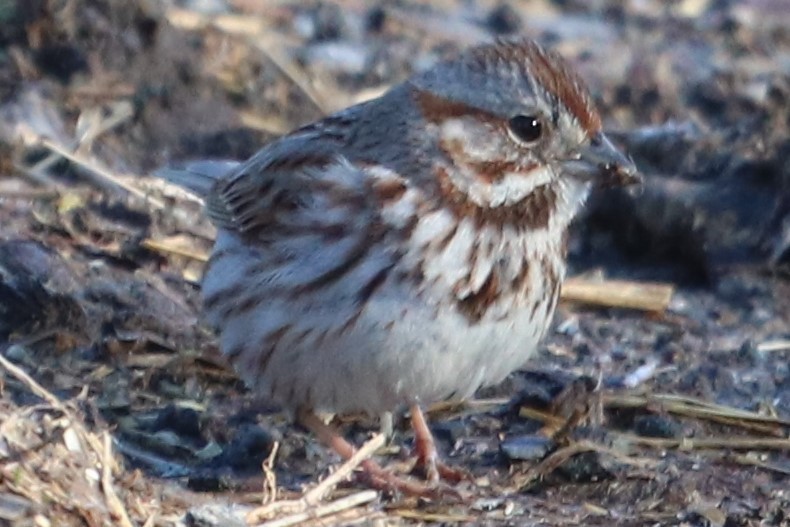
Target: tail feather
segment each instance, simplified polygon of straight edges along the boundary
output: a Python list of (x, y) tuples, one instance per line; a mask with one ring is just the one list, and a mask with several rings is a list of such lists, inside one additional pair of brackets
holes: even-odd
[(239, 165), (237, 161), (203, 160), (188, 163), (179, 167), (167, 167), (156, 170), (153, 175), (184, 188), (202, 198), (207, 196), (215, 182), (225, 176)]

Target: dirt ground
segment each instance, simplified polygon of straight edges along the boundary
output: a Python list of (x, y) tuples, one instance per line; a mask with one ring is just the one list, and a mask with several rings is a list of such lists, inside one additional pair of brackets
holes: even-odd
[[(570, 243), (571, 274), (583, 285), (618, 279), (643, 292), (651, 283), (672, 294), (668, 304), (636, 310), (610, 306), (614, 286), (605, 284), (595, 300), (561, 302), (553, 330), (528, 368), (466, 403), (436, 406), (429, 417), (446, 460), (471, 472), (474, 481), (459, 484), (465, 500), (421, 500), (369, 492), (353, 478), (345, 478), (299, 520), (314, 525), (583, 525), (790, 526), (790, 7), (786, 0), (628, 0), (501, 2), (481, 0), (316, 2), (232, 0), (0, 0), (0, 526), (236, 526), (277, 487), (279, 499), (297, 499), (339, 468), (340, 461), (265, 401), (257, 400), (223, 364), (211, 332), (200, 323), (199, 279), (214, 233), (195, 198), (148, 175), (153, 169), (194, 157), (244, 159), (270, 139), (334, 110), (375, 96), (394, 83), (463, 47), (497, 37), (528, 35), (557, 49), (580, 69), (601, 107), (607, 131), (632, 155), (647, 180), (641, 193), (598, 192), (574, 227)], [(392, 440), (375, 455), (389, 467), (406, 470), (413, 439), (403, 416), (396, 416)], [(361, 416), (341, 416), (345, 436), (362, 446), (379, 428)], [(281, 509), (268, 519), (286, 525), (300, 519)]]

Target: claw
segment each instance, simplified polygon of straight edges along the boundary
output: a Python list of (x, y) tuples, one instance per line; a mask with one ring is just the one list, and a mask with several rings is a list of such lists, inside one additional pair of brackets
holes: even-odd
[[(434, 440), (420, 409), (415, 404), (412, 408), (412, 421), (415, 432), (417, 456), (416, 466), (422, 467), (426, 474), (427, 483), (423, 483), (399, 476), (383, 468), (371, 458), (360, 462), (361, 471), (360, 476), (368, 486), (380, 490), (400, 493), (409, 496), (437, 500), (465, 501), (464, 495), (444, 482), (456, 483), (471, 477), (464, 471), (450, 467), (439, 460)], [(312, 412), (305, 411), (299, 413), (299, 421), (310, 430), (325, 444), (336, 452), (344, 459), (349, 460), (354, 454), (356, 449), (331, 426), (325, 423)]]
[(432, 483), (437, 483), (442, 480), (455, 484), (465, 480), (472, 480), (471, 474), (466, 471), (449, 466), (440, 460), (433, 436), (428, 426), (423, 413), (418, 405), (414, 405), (410, 408), (412, 425), (415, 435), (415, 449), (417, 457), (415, 468), (422, 468), (428, 481)]

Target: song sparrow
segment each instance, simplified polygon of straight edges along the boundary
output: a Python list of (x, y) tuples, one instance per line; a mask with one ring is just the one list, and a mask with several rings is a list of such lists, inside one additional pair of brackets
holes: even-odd
[[(432, 480), (453, 472), (437, 462), (435, 448), (419, 405), (472, 395), (479, 387), (497, 383), (528, 360), (549, 325), (564, 277), (566, 229), (594, 184), (627, 184), (637, 180), (635, 167), (602, 134), (601, 119), (582, 81), (559, 56), (528, 40), (482, 45), (397, 85), (380, 98), (354, 106), (279, 138), (240, 165), (200, 162), (164, 175), (204, 196), (209, 216), (218, 228), (217, 241), (203, 281), (206, 316), (218, 330), (221, 351), (256, 392), (279, 402), (346, 458), (354, 449), (314, 412), (365, 412), (376, 414), (410, 406), (419, 456)], [(374, 483), (411, 490), (415, 488), (369, 462), (366, 466)]]

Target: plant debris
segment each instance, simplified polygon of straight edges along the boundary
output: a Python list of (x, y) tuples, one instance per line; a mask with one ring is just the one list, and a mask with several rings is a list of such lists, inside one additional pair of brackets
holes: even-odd
[[(0, 525), (137, 526), (348, 525), (489, 524), (582, 525), (786, 525), (790, 516), (790, 124), (790, 12), (782, 0), (595, 2), (405, 1), (401, 2), (249, 1), (0, 0), (0, 361)], [(526, 369), (465, 402), (448, 401), (430, 409), (431, 426), (446, 460), (472, 473), (465, 502), (420, 501), (366, 490), (353, 478), (356, 459), (342, 464), (271, 404), (249, 393), (222, 361), (211, 331), (201, 323), (199, 282), (215, 232), (194, 196), (148, 174), (171, 163), (195, 158), (246, 159), (270, 139), (335, 110), (368, 99), (459, 49), (501, 35), (526, 34), (554, 47), (578, 67), (600, 105), (608, 132), (631, 154), (647, 181), (641, 193), (597, 192), (568, 239), (571, 274), (552, 331)], [(337, 426), (367, 455), (404, 474), (413, 438), (396, 414), (381, 424), (393, 434), (385, 447), (375, 421), (363, 416), (336, 416)]]

